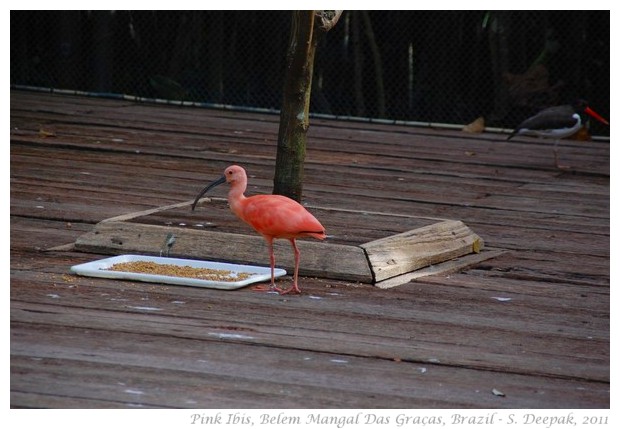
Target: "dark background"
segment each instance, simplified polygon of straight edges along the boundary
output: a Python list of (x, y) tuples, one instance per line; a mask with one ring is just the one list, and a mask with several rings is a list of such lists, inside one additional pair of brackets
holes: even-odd
[[(335, 28), (320, 39), (315, 64), (311, 112), (318, 113), (429, 122), (464, 124), (484, 115), (488, 126), (511, 127), (541, 108), (585, 98), (592, 108), (609, 120), (610, 88), (610, 11), (345, 11)], [(42, 87), (266, 108), (280, 109), (286, 48), (289, 35), (290, 11), (11, 11), (11, 84)], [(609, 136), (609, 128), (593, 121), (591, 133)]]

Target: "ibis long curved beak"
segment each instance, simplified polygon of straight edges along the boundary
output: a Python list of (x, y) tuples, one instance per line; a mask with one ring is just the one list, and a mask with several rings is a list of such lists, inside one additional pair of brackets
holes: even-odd
[(223, 176), (208, 185), (198, 194), (193, 203), (191, 207), (192, 211), (194, 211), (195, 207), (200, 199), (211, 189), (217, 186), (226, 182), (226, 178), (227, 177)]
[(586, 107), (584, 111), (590, 116), (593, 118), (606, 125), (609, 125), (609, 122), (602, 117), (597, 113), (590, 108), (591, 107)]

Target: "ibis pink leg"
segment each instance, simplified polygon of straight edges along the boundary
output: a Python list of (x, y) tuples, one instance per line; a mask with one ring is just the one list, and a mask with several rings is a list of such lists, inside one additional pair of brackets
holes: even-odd
[(275, 257), (273, 247), (273, 239), (271, 238), (266, 238), (267, 243), (268, 245), (268, 249), (270, 257), (271, 279), (271, 290), (278, 290), (275, 285), (275, 274), (274, 276), (275, 268)]
[(269, 287), (261, 285), (251, 288), (256, 291), (276, 291), (281, 292), (281, 290), (275, 286), (275, 257), (273, 247), (273, 238), (269, 237), (265, 237), (266, 243), (267, 243), (270, 260), (271, 278), (271, 283)]
[(301, 294), (301, 291), (298, 286), (298, 273), (300, 261), (300, 252), (297, 247), (295, 238), (288, 239), (291, 243), (294, 253), (295, 264), (294, 269), (293, 283), (292, 287), (286, 290), (276, 289), (280, 294), (295, 293)]

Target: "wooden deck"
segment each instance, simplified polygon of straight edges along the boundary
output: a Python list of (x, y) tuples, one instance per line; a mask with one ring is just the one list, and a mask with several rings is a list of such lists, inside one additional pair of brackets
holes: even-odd
[[(278, 116), (140, 104), (124, 101), (13, 91), (11, 95), (11, 244), (11, 406), (63, 408), (163, 407), (212, 408), (608, 408), (610, 404), (610, 219), (609, 142), (561, 141), (560, 160), (575, 167), (566, 173), (553, 168), (552, 142), (526, 138), (507, 141), (499, 134), (470, 135), (455, 131), (314, 119), (311, 123), (303, 202), (316, 206), (461, 220), (482, 237), (487, 247), (508, 251), (462, 272), (423, 277), (392, 289), (319, 277), (301, 278), (302, 296), (282, 296), (250, 290), (224, 291), (81, 277), (70, 274), (70, 266), (104, 257), (76, 251), (47, 249), (73, 242), (102, 219), (192, 199), (202, 187), (232, 162), (245, 166), (250, 177), (249, 193), (271, 192), (278, 121)], [(374, 229), (361, 223), (349, 225), (352, 236), (357, 228)], [(225, 197), (223, 186), (212, 196)], [(237, 222), (240, 233), (252, 233)]]

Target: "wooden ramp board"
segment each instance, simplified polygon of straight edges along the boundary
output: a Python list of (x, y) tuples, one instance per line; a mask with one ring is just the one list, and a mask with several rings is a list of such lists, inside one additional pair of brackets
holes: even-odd
[[(323, 241), (309, 239), (298, 240), (301, 257), (300, 275), (312, 276), (375, 284), (381, 287), (392, 287), (409, 281), (417, 276), (410, 274), (430, 266), (429, 274), (439, 274), (438, 265), (449, 262), (446, 267), (452, 271), (460, 269), (497, 255), (497, 251), (483, 251), (484, 241), (461, 221), (362, 211), (308, 206), (309, 210), (320, 220), (327, 230), (328, 238)], [(191, 201), (119, 216), (102, 221), (91, 231), (79, 237), (75, 243), (76, 250), (95, 253), (114, 254), (136, 253), (161, 255), (167, 235), (174, 234), (175, 240), (168, 256), (269, 266), (269, 260), (264, 239), (232, 214), (223, 198), (204, 198), (195, 211), (191, 211)], [(275, 240), (274, 245), (277, 266), (292, 271), (294, 265), (293, 254), (287, 240)]]

